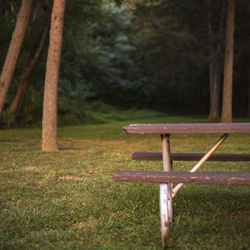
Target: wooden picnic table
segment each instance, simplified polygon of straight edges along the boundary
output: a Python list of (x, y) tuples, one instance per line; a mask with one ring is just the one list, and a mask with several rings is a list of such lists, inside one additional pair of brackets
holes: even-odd
[[(162, 144), (162, 152), (135, 152), (132, 157), (135, 160), (163, 160), (163, 172), (155, 171), (117, 171), (114, 175), (114, 181), (123, 181), (146, 182), (160, 183), (160, 212), (161, 224), (162, 246), (165, 248), (170, 247), (170, 226), (172, 222), (173, 213), (172, 200), (184, 183), (201, 184), (225, 184), (250, 185), (250, 173), (248, 172), (243, 173), (213, 172), (212, 173), (206, 172), (195, 173), (206, 160), (219, 161), (250, 161), (250, 154), (213, 154), (216, 150), (225, 140), (229, 134), (250, 134), (250, 123), (185, 123), (181, 124), (132, 124), (124, 127), (123, 132), (130, 134), (158, 134), (161, 136)], [(170, 135), (172, 134), (223, 134), (214, 145), (209, 150), (206, 154), (195, 153), (170, 153)], [(189, 172), (173, 172), (172, 164), (173, 160), (192, 161), (199, 160)], [(174, 188), (173, 183), (178, 183)]]

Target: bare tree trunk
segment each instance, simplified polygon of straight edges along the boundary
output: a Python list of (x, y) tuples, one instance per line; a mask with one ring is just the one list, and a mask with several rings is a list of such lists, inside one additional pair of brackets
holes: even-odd
[(209, 115), (208, 119), (212, 121), (216, 121), (219, 119), (220, 107), (220, 79), (221, 73), (218, 64), (218, 62), (216, 62), (216, 56), (213, 48), (210, 48), (210, 53), (209, 70), (210, 90), (210, 104)]
[[(214, 35), (216, 32), (215, 28), (213, 27), (212, 20), (212, 5), (211, 0), (205, 0), (205, 4), (207, 9), (207, 20), (208, 30), (209, 52), (209, 71), (210, 93), (210, 103), (209, 114), (208, 119), (211, 121), (218, 121), (220, 117), (220, 101), (221, 81), (221, 77), (222, 71), (221, 73), (220, 63), (221, 47), (220, 42), (222, 39), (223, 35), (219, 36), (220, 40), (214, 41)], [(217, 33), (222, 33), (223, 28), (224, 16), (224, 4), (222, 4), (222, 6), (219, 24), (217, 28)]]
[(248, 114), (247, 112), (247, 117), (250, 118), (250, 73), (248, 76), (248, 112), (247, 110)]
[(42, 151), (58, 151), (57, 134), (57, 92), (59, 72), (60, 60), (62, 42), (63, 24), (64, 13), (65, 5), (65, 0), (54, 0), (51, 18), (50, 40), (48, 54), (46, 69), (45, 82), (44, 99), (43, 108), (42, 131)]
[(212, 21), (211, 8), (211, 4), (210, 0), (205, 1), (205, 2), (207, 9), (207, 18), (208, 32), (209, 50), (209, 73), (210, 101), (209, 115), (208, 119), (210, 120), (214, 120), (216, 115), (216, 108), (214, 104), (214, 81), (215, 63), (215, 54), (213, 46), (212, 35), (213, 31), (212, 30)]
[(225, 52), (224, 71), (223, 92), (222, 118), (221, 119), (222, 122), (232, 122), (232, 94), (233, 72), (233, 63), (234, 41), (234, 29), (235, 7), (235, 0), (227, 0), (227, 7), (226, 28), (226, 35)]
[(0, 80), (0, 115), (1, 115), (7, 94), (11, 81), (14, 71), (16, 64), (21, 48), (23, 42), (29, 19), (32, 7), (32, 0), (22, 0), (21, 6), (18, 14), (15, 28), (13, 32), (12, 37), (6, 57), (4, 65), (1, 73)]
[(210, 96), (210, 112), (209, 117), (208, 119), (212, 121), (217, 121), (219, 120), (220, 108), (220, 95), (221, 75), (219, 68), (214, 65), (214, 69), (212, 81), (213, 81), (213, 83), (211, 87)]
[(29, 83), (29, 79), (36, 63), (40, 55), (45, 43), (45, 39), (48, 32), (49, 26), (49, 22), (44, 23), (43, 21), (41, 26), (41, 28), (37, 37), (38, 38), (35, 44), (33, 49), (31, 51), (23, 68), (21, 74), (19, 82), (15, 96), (12, 101), (12, 102), (7, 111), (13, 113), (17, 116), (19, 114), (22, 108), (25, 97), (25, 95), (27, 91)]

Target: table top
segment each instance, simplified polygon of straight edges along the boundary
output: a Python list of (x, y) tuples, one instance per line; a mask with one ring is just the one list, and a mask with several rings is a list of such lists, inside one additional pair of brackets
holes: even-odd
[(250, 134), (250, 123), (171, 123), (167, 124), (131, 124), (122, 128), (124, 132), (130, 134)]

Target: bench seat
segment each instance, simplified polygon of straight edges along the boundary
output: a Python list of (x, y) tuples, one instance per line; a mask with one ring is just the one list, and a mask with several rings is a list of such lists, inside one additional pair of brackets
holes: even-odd
[[(208, 161), (250, 161), (250, 154), (212, 154), (208, 159)], [(195, 153), (171, 153), (171, 160), (176, 161), (197, 161), (201, 159), (204, 155), (205, 154)], [(162, 160), (162, 153), (158, 152), (137, 152), (133, 153), (132, 158), (134, 160)]]
[(164, 183), (179, 183), (202, 184), (225, 184), (246, 185), (250, 185), (250, 173), (248, 172), (234, 173), (236, 172), (197, 172), (193, 173), (189, 172), (175, 172), (153, 171), (116, 171), (113, 177), (114, 181), (138, 182)]

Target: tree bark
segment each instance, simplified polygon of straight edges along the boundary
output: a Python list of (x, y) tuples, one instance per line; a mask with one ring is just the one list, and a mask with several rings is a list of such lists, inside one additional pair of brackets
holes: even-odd
[(250, 73), (248, 76), (248, 112), (247, 110), (248, 114), (247, 112), (247, 117), (250, 118)]
[(8, 50), (0, 78), (0, 115), (1, 115), (4, 105), (7, 94), (12, 78), (15, 68), (16, 64), (21, 48), (24, 38), (25, 33), (27, 28), (30, 15), (32, 7), (32, 0), (22, 0), (21, 6), (18, 14), (15, 28), (13, 32), (11, 41)]
[(211, 121), (215, 121), (219, 120), (220, 108), (220, 98), (221, 72), (217, 61), (216, 56), (219, 52), (219, 44), (216, 53), (214, 53), (214, 48), (210, 47), (210, 51), (209, 70), (210, 92), (210, 104), (209, 115), (208, 119)]
[(224, 4), (222, 6), (220, 17), (219, 25), (217, 25), (217, 30), (213, 27), (212, 16), (212, 4), (211, 0), (206, 0), (205, 3), (207, 10), (207, 20), (208, 30), (209, 52), (209, 71), (210, 93), (210, 101), (209, 114), (208, 119), (211, 121), (218, 121), (220, 117), (220, 101), (221, 81), (221, 77), (222, 71), (220, 66), (221, 46), (221, 42), (223, 39), (223, 35), (217, 36), (216, 40), (214, 39), (216, 32), (220, 34), (223, 32), (223, 27), (225, 11)]
[(225, 50), (224, 71), (223, 92), (222, 116), (221, 121), (224, 122), (228, 122), (228, 123), (232, 122), (232, 95), (233, 73), (233, 64), (234, 42), (234, 30), (235, 8), (235, 0), (227, 0), (227, 7), (226, 28), (226, 33)]
[(46, 22), (42, 22), (41, 27), (38, 32), (37, 39), (37, 40), (34, 45), (34, 47), (31, 51), (23, 68), (21, 73), (20, 78), (15, 96), (12, 101), (12, 102), (7, 111), (17, 115), (19, 114), (22, 108), (25, 97), (25, 95), (27, 91), (29, 83), (29, 80), (35, 65), (40, 55), (45, 43), (46, 36), (48, 32), (49, 27), (49, 23), (48, 21)]
[(54, 0), (53, 5), (51, 20), (50, 38), (46, 68), (45, 85), (43, 107), (42, 132), (42, 151), (58, 151), (57, 132), (57, 93), (59, 72), (61, 49), (62, 43), (63, 25), (65, 2), (67, 0)]
[(210, 109), (209, 118), (207, 118), (211, 121), (217, 121), (219, 120), (220, 110), (220, 96), (221, 74), (219, 68), (214, 65), (213, 77), (212, 78), (213, 83), (209, 83), (213, 86), (211, 86), (210, 95)]

